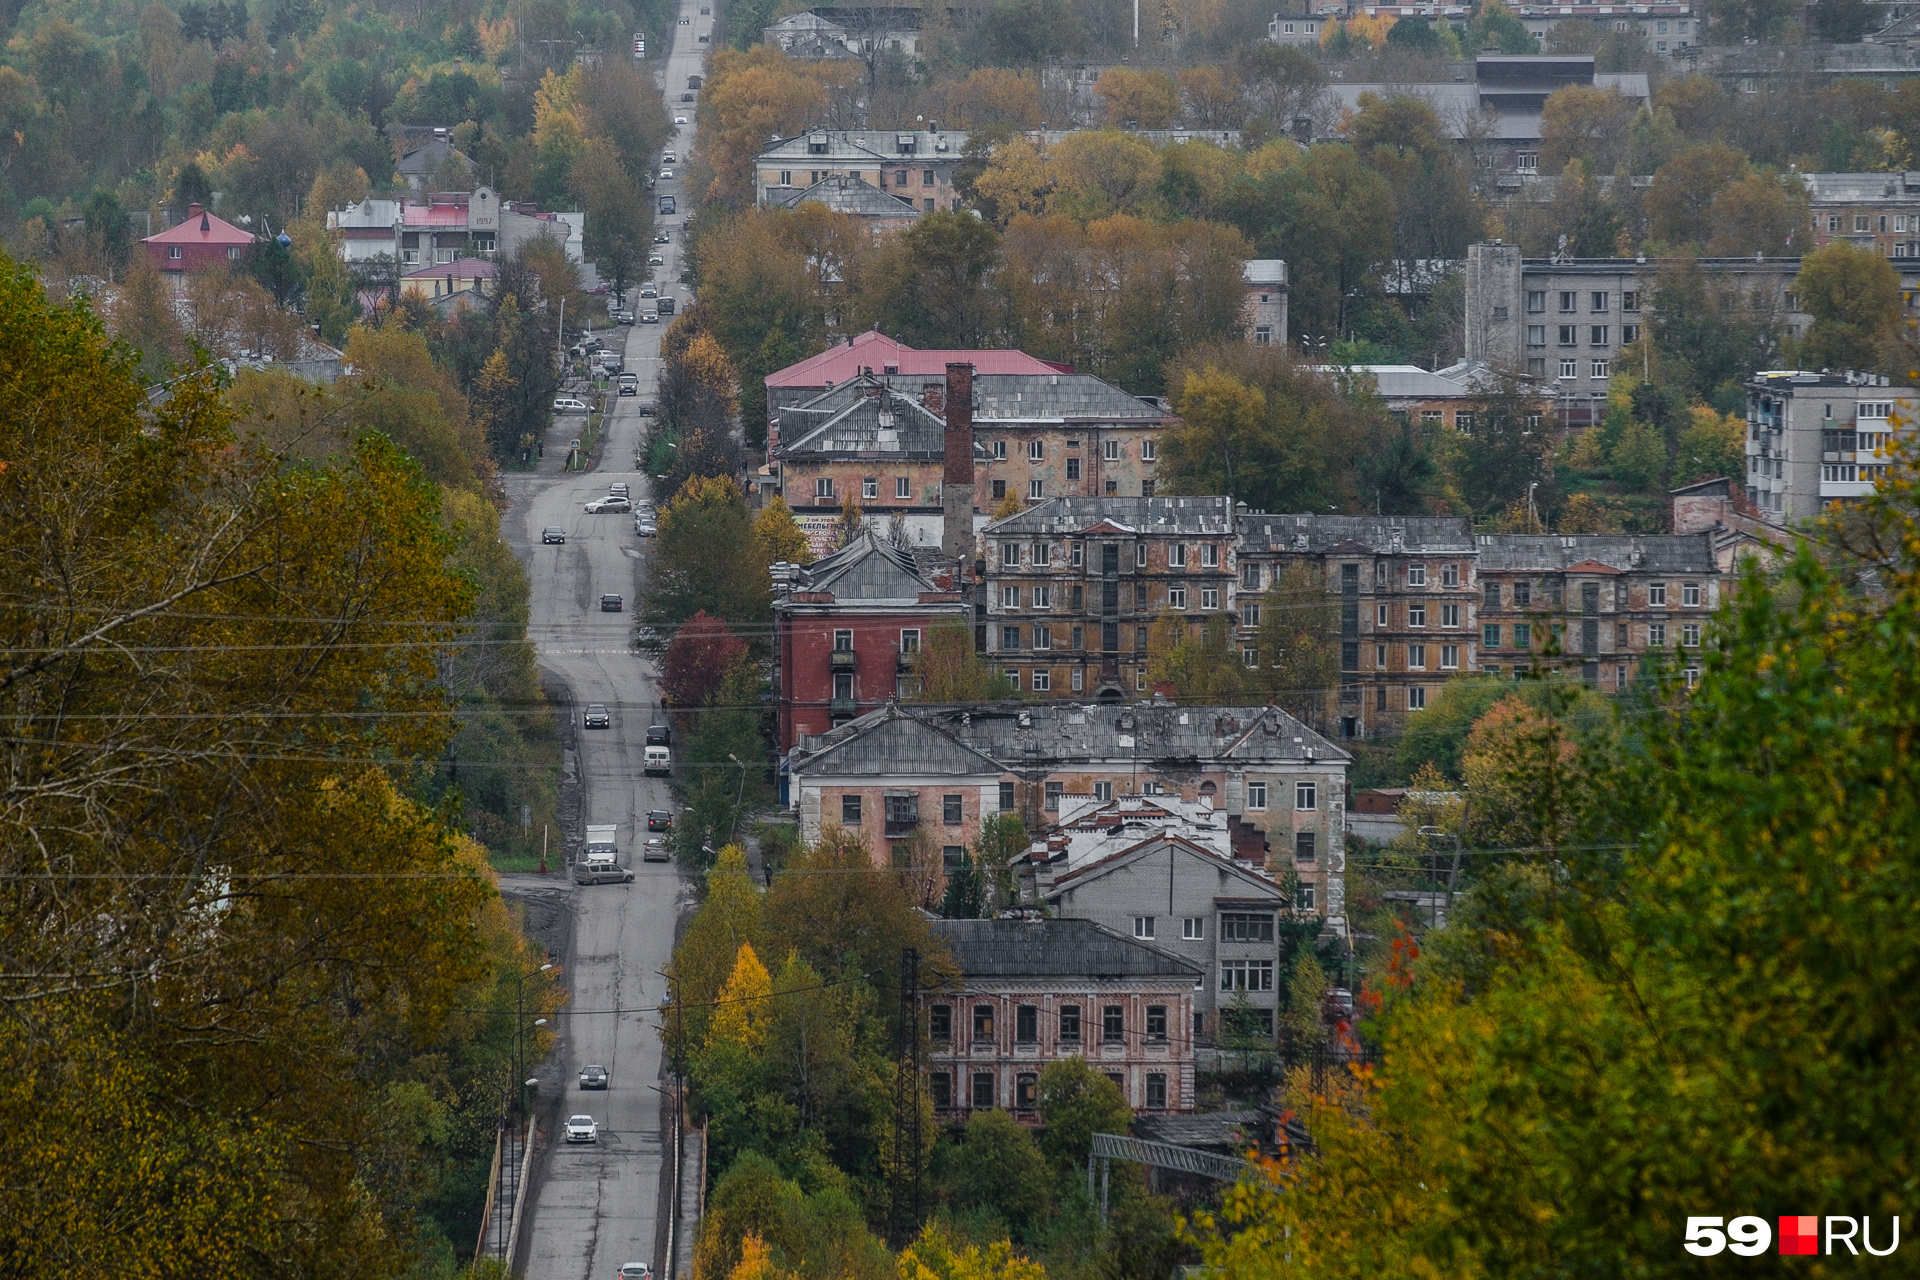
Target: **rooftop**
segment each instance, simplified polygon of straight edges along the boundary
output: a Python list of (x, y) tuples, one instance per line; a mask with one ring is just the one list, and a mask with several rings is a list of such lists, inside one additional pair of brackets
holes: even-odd
[(978, 374), (1034, 374), (1071, 372), (1071, 366), (1044, 361), (1017, 350), (918, 350), (871, 330), (765, 377), (767, 388), (800, 388), (833, 386), (858, 376), (864, 368), (876, 374), (944, 378), (947, 363), (971, 363)]
[(1088, 920), (1048, 919), (942, 920), (929, 922), (933, 935), (947, 944), (965, 979), (1034, 977), (1093, 978), (1165, 977), (1189, 983), (1203, 971), (1151, 945), (1124, 937)]
[(784, 589), (786, 602), (793, 603), (793, 596), (828, 594), (836, 604), (849, 601), (917, 603), (923, 594), (944, 591), (921, 570), (915, 553), (890, 543), (869, 525), (845, 547), (831, 553), (805, 567), (791, 566), (789, 572), (776, 578), (776, 586)]
[(985, 536), (1070, 535), (1090, 532), (1103, 526), (1115, 532), (1160, 536), (1178, 534), (1230, 536), (1233, 532), (1234, 510), (1230, 496), (1158, 497), (1062, 497), (1043, 500), (1016, 514), (986, 525)]
[(1253, 512), (1241, 514), (1239, 522), (1240, 545), (1243, 554), (1251, 550), (1362, 554), (1471, 554), (1475, 545), (1471, 520), (1464, 517), (1401, 517), (1304, 514), (1272, 514)]
[(928, 408), (916, 395), (904, 394), (892, 385), (893, 380), (861, 375), (825, 391), (802, 404), (779, 410), (779, 454), (787, 459), (800, 455), (881, 453), (938, 457), (944, 455), (944, 417)]
[(790, 198), (783, 189), (773, 189), (768, 192), (768, 203), (791, 208), (804, 203), (820, 204), (834, 211), (866, 217), (899, 219), (905, 221), (917, 219), (921, 214), (910, 198), (893, 196), (856, 177), (830, 176), (802, 190), (795, 190)]
[(1581, 572), (1601, 574), (1630, 571), (1711, 574), (1717, 570), (1710, 534), (1686, 535), (1525, 535), (1505, 534), (1479, 535), (1479, 575), (1504, 572)]
[(449, 279), (469, 280), (498, 277), (501, 268), (495, 262), (478, 258), (468, 257), (456, 259), (452, 262), (425, 266), (405, 273), (402, 279)]
[(187, 218), (173, 227), (143, 239), (141, 243), (165, 245), (243, 246), (252, 244), (259, 237), (205, 210), (203, 206), (196, 203), (189, 205)]
[(1044, 374), (1020, 373), (976, 373), (973, 384), (975, 425), (987, 422), (1003, 423), (1135, 420), (1158, 422), (1167, 415), (1156, 402), (1149, 402), (1095, 376), (1051, 371)]

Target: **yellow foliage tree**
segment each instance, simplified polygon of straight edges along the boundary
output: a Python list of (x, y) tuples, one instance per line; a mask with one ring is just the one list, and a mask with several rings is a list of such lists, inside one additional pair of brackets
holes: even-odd
[(708, 1049), (723, 1043), (735, 1045), (750, 1052), (757, 1049), (765, 1039), (765, 1024), (771, 1012), (769, 1004), (772, 988), (770, 975), (749, 943), (742, 943), (731, 975), (719, 994), (708, 1032)]
[(1095, 90), (1104, 103), (1107, 126), (1115, 128), (1162, 129), (1170, 127), (1179, 115), (1181, 103), (1180, 83), (1164, 71), (1121, 66), (1105, 70), (1095, 85)]
[(1042, 217), (1047, 213), (1053, 180), (1046, 154), (1040, 146), (1025, 137), (1016, 137), (995, 147), (986, 167), (975, 183), (976, 194), (991, 203), (1003, 227), (1017, 214), (1024, 213)]
[(781, 1268), (774, 1263), (769, 1245), (759, 1234), (750, 1232), (741, 1241), (741, 1258), (728, 1273), (728, 1280), (789, 1280), (794, 1274)]
[(810, 542), (781, 496), (776, 494), (754, 519), (754, 534), (759, 550), (769, 565), (781, 561), (802, 565), (810, 564), (813, 559)]
[(964, 1246), (944, 1227), (929, 1223), (915, 1241), (898, 1256), (899, 1280), (1045, 1280), (1046, 1272), (1042, 1265), (1017, 1252), (1009, 1240), (1003, 1239), (986, 1245), (970, 1244)]

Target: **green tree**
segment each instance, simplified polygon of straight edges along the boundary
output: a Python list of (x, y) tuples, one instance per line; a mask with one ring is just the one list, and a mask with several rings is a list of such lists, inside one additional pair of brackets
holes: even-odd
[(924, 215), (907, 232), (882, 248), (871, 275), (873, 298), (865, 305), (871, 314), (884, 316), (903, 342), (931, 348), (969, 349), (985, 346), (997, 326), (994, 291), (987, 286), (999, 259), (1000, 235), (991, 225), (966, 213), (945, 211)]
[(1666, 451), (1657, 432), (1643, 422), (1632, 421), (1611, 454), (1610, 467), (1615, 480), (1626, 490), (1647, 493), (1661, 486), (1666, 471), (1667, 461)]
[(1319, 570), (1307, 562), (1287, 562), (1274, 577), (1261, 601), (1255, 678), (1275, 704), (1316, 730), (1325, 727), (1329, 697), (1339, 682), (1338, 606)]
[(661, 510), (654, 550), (655, 584), (644, 615), (651, 624), (669, 630), (702, 610), (726, 622), (737, 634), (764, 635), (771, 604), (771, 583), (767, 563), (756, 556), (750, 516), (738, 483), (730, 477), (691, 478)]
[(1539, 481), (1550, 487), (1552, 479), (1549, 458), (1552, 442), (1542, 423), (1538, 399), (1520, 384), (1507, 379), (1473, 408), (1472, 425), (1459, 443), (1457, 475), (1461, 493), (1477, 512), (1492, 513), (1527, 495), (1529, 485)]
[(938, 617), (924, 633), (920, 649), (909, 661), (910, 682), (906, 698), (910, 703), (955, 704), (997, 701), (1014, 695), (1008, 676), (992, 667), (976, 650), (972, 628), (964, 617)]
[(1872, 370), (1885, 359), (1885, 351), (1895, 334), (1901, 308), (1899, 273), (1873, 249), (1858, 247), (1843, 239), (1835, 239), (1804, 258), (1794, 288), (1814, 321), (1801, 345), (1801, 359), (1808, 367)]
[(1043, 1153), (1058, 1171), (1071, 1172), (1085, 1167), (1095, 1133), (1128, 1134), (1132, 1120), (1132, 1111), (1119, 1087), (1077, 1055), (1052, 1061), (1042, 1068), (1039, 1083), (1039, 1104), (1044, 1126), (1041, 1142)]
[(1000, 1224), (1018, 1240), (1030, 1240), (1051, 1209), (1053, 1182), (1033, 1134), (1004, 1110), (988, 1109), (970, 1114), (963, 1137), (941, 1170), (943, 1187), (955, 1208), (964, 1214), (981, 1215)]

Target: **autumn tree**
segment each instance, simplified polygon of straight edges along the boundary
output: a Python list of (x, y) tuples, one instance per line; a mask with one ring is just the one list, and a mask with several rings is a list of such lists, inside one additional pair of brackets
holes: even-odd
[(1339, 683), (1338, 607), (1320, 571), (1304, 561), (1293, 561), (1278, 567), (1264, 597), (1259, 599), (1258, 639), (1252, 679), (1274, 703), (1317, 731), (1325, 727), (1330, 696)]
[(753, 519), (753, 534), (756, 550), (769, 565), (781, 562), (805, 566), (814, 560), (810, 542), (782, 497), (776, 493)]
[(920, 649), (910, 657), (907, 701), (938, 704), (959, 704), (993, 701), (1012, 696), (1013, 689), (1007, 676), (990, 665), (977, 651), (971, 626), (964, 617), (942, 617), (936, 619), (923, 635)]
[(1121, 66), (1104, 71), (1094, 88), (1104, 105), (1107, 125), (1112, 128), (1129, 129), (1164, 129), (1171, 126), (1180, 113), (1181, 87), (1174, 77), (1163, 71)]
[(1590, 171), (1608, 175), (1627, 162), (1629, 131), (1637, 105), (1613, 87), (1601, 89), (1586, 85), (1569, 85), (1549, 95), (1543, 107), (1540, 166), (1543, 173), (1559, 173), (1571, 159), (1582, 159)]
[(767, 563), (755, 556), (751, 522), (738, 482), (729, 477), (691, 478), (660, 511), (654, 553), (655, 581), (645, 616), (656, 626), (672, 628), (704, 611), (740, 633), (755, 634), (764, 630), (772, 595)]
[(1809, 367), (1841, 369), (1872, 369), (1883, 360), (1900, 314), (1900, 283), (1898, 271), (1874, 251), (1837, 238), (1804, 259), (1794, 287), (1813, 323), (1801, 345), (1803, 363)]
[(727, 674), (747, 659), (747, 645), (722, 622), (700, 610), (686, 621), (675, 634), (661, 662), (660, 688), (666, 705), (684, 708), (702, 708), (718, 693)]

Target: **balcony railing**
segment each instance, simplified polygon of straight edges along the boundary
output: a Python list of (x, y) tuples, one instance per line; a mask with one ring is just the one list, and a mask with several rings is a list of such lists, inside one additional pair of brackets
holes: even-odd
[(837, 649), (830, 652), (830, 669), (834, 671), (853, 671), (857, 665), (855, 652), (851, 650), (841, 650)]
[(888, 837), (903, 837), (912, 835), (920, 826), (920, 819), (916, 816), (911, 817), (889, 817), (884, 820), (885, 834)]

